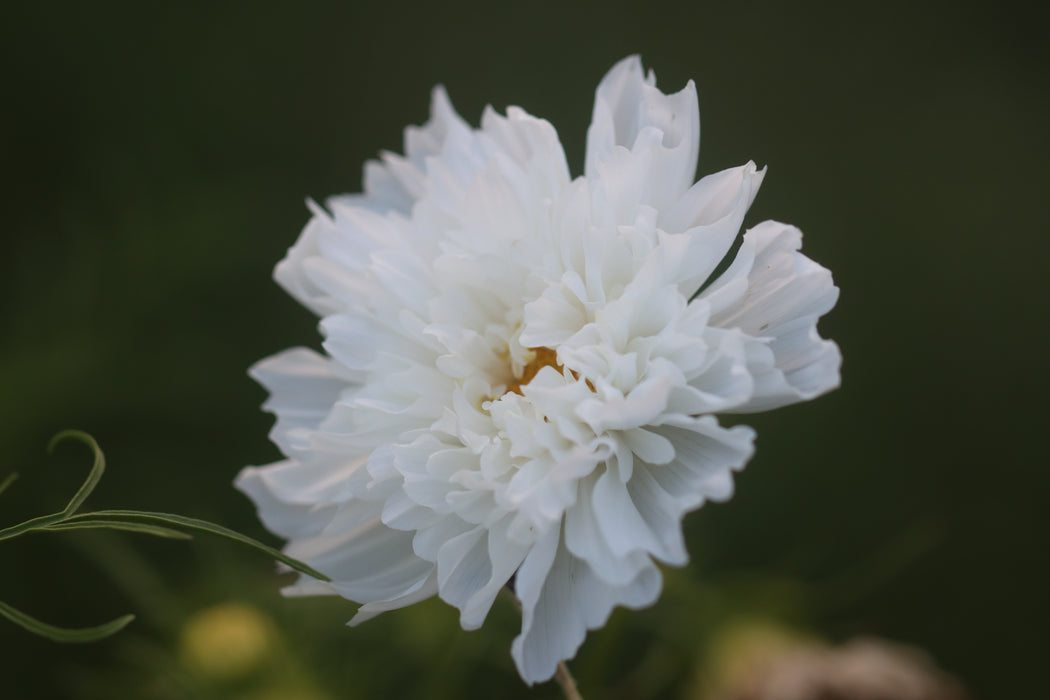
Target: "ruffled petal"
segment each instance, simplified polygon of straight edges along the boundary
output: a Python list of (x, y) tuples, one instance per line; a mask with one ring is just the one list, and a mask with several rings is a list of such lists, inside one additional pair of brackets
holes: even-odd
[(387, 609), (398, 600), (413, 600), (424, 590), (430, 590), (427, 583), (434, 568), (433, 564), (417, 557), (412, 550), (412, 535), (386, 527), (377, 516), (353, 530), (333, 532), (328, 531), (316, 536), (295, 538), (285, 549), (288, 554), (309, 564), (332, 579), (328, 586), (343, 597), (364, 604), (379, 603), (365, 612), (365, 618), (379, 613), (378, 606)]
[(547, 680), (555, 674), (558, 663), (574, 656), (585, 637), (587, 630), (603, 626), (616, 605), (637, 609), (652, 604), (658, 596), (662, 585), (662, 577), (654, 565), (645, 566), (634, 579), (622, 585), (610, 585), (594, 575), (589, 566), (568, 551), (558, 530), (551, 532), (532, 549), (519, 570), (515, 582), (515, 591), (521, 603), (523, 616), (522, 633), (512, 642), (512, 656), (523, 679), (530, 684)]
[(480, 627), (500, 591), (507, 583), (521, 564), (529, 550), (529, 546), (516, 543), (507, 537), (511, 518), (506, 517), (488, 527), (477, 527), (447, 541), (440, 549), (438, 555), (438, 579), (441, 598), (461, 610), (461, 625), (468, 630)]
[(331, 496), (341, 488), (345, 474), (354, 468), (319, 461), (308, 466), (296, 461), (290, 460), (263, 467), (248, 467), (242, 470), (235, 480), (235, 486), (252, 500), (263, 523), (271, 532), (285, 538), (316, 535), (326, 527), (335, 509)]
[(306, 348), (293, 348), (259, 362), (248, 373), (272, 394), (263, 407), (276, 415), (277, 421), (269, 436), (288, 458), (309, 453), (311, 433), (318, 429), (342, 394), (353, 385), (347, 380), (347, 372), (338, 364)]
[(384, 153), (382, 161), (368, 161), (364, 170), (364, 185), (366, 205), (380, 212), (392, 210), (405, 214), (409, 214), (415, 201), (426, 187), (424, 171), (426, 160), (441, 153), (447, 140), (470, 132), (470, 127), (455, 111), (444, 87), (439, 85), (432, 91), (430, 120), (421, 127), (408, 127), (405, 131), (406, 158), (390, 153)]
[[(646, 534), (632, 532), (627, 541), (619, 542), (616, 538), (623, 531), (638, 523), (637, 512), (621, 519), (630, 521), (621, 527), (620, 513), (615, 510), (618, 493), (610, 493), (625, 488), (609, 469), (602, 476), (592, 475), (581, 482), (577, 501), (573, 508), (566, 513), (564, 524), (564, 540), (566, 548), (575, 557), (587, 563), (591, 572), (599, 579), (610, 585), (619, 586), (625, 585), (636, 578), (640, 572), (651, 564), (647, 546), (649, 542), (638, 544), (639, 538), (644, 538)], [(604, 493), (599, 493), (598, 482), (603, 482)]]
[(816, 327), (819, 317), (831, 309), (839, 296), (829, 271), (800, 253), (801, 233), (797, 228), (768, 220), (747, 232), (736, 263), (701, 296), (720, 309), (712, 315), (711, 324), (726, 328), (737, 328), (751, 337), (747, 348), (749, 372), (755, 377), (755, 392), (749, 401), (732, 409), (743, 412), (761, 411), (813, 398), (837, 387), (840, 381), (841, 354), (836, 344), (819, 336)]
[(633, 167), (647, 182), (648, 195), (640, 203), (662, 209), (674, 202), (692, 184), (697, 164), (700, 129), (696, 89), (691, 80), (681, 92), (667, 95), (657, 89), (655, 76), (651, 71), (645, 76), (639, 56), (631, 56), (617, 63), (605, 76), (597, 88), (592, 119), (587, 136), (585, 175), (588, 179), (600, 178), (603, 164), (608, 165), (615, 159), (619, 147), (645, 159), (633, 163)]
[(481, 131), (491, 139), (495, 147), (520, 167), (520, 172), (529, 184), (534, 194), (551, 198), (558, 196), (567, 186), (570, 180), (569, 168), (557, 132), (549, 122), (531, 115), (517, 107), (509, 107), (505, 118), (489, 107), (482, 116)]
[(683, 226), (689, 226), (682, 235), (688, 240), (686, 250), (680, 255), (679, 272), (670, 280), (677, 283), (681, 292), (689, 298), (707, 280), (729, 251), (739, 233), (745, 216), (758, 191), (766, 170), (758, 170), (752, 161), (739, 168), (731, 169), (703, 179), (690, 190), (663, 224), (671, 231)]
[(675, 447), (676, 457), (669, 464), (649, 470), (650, 474), (667, 494), (676, 500), (683, 512), (697, 508), (706, 500), (723, 501), (730, 497), (733, 489), (732, 473), (744, 467), (753, 453), (754, 431), (746, 426), (738, 426), (728, 429), (721, 427), (712, 415), (692, 418), (675, 418), (652, 430), (666, 437)]
[(408, 606), (436, 595), (438, 591), (437, 575), (436, 568), (432, 568), (426, 578), (420, 579), (413, 583), (409, 587), (394, 593), (386, 598), (366, 603), (360, 607), (354, 617), (350, 620), (349, 625), (355, 626), (384, 612)]
[(275, 267), (274, 278), (291, 296), (319, 316), (339, 310), (340, 305), (306, 270), (307, 261), (320, 258), (320, 239), (322, 235), (336, 230), (335, 224), (331, 217), (312, 201), (307, 203), (313, 215), (295, 243), (288, 251), (287, 256)]
[[(679, 232), (701, 227), (708, 227), (730, 215), (742, 207), (745, 212), (754, 201), (765, 175), (766, 167), (759, 170), (752, 160), (744, 165), (702, 177), (670, 207), (661, 211), (658, 221), (660, 228), (668, 232)], [(739, 222), (733, 235), (739, 232)]]

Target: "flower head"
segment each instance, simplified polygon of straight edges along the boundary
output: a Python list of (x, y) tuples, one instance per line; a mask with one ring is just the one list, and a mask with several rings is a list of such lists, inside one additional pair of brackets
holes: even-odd
[(302, 579), (293, 593), (335, 593), (362, 604), (352, 623), (436, 595), (460, 610), (463, 628), (480, 627), (500, 590), (510, 582), (523, 608), (523, 626), (511, 652), (525, 681), (546, 680), (617, 607), (651, 605), (662, 589), (658, 562), (681, 566), (687, 559), (680, 522), (686, 512), (732, 495), (732, 474), (752, 456), (753, 430), (720, 427), (714, 413), (760, 411), (815, 397), (839, 385), (840, 351), (816, 332), (817, 318), (833, 307), (838, 295), (828, 271), (800, 254), (801, 232), (770, 220), (747, 231), (728, 269), (714, 274), (732, 246), (765, 172), (751, 163), (694, 181), (699, 141), (698, 101), (692, 81), (679, 93), (664, 95), (634, 56), (615, 65), (598, 86), (582, 176), (572, 179), (556, 131), (549, 123), (512, 106), (503, 117), (489, 107), (476, 130), (459, 118), (442, 87), (434, 90), (428, 124), (405, 130), (405, 157), (389, 153), (365, 166), (364, 193), (330, 199), (326, 210), (311, 204), (314, 216), (274, 274), (279, 284), (320, 317), (326, 355), (297, 347), (260, 362), (251, 372), (272, 394), (266, 407), (278, 416), (271, 436), (288, 459), (242, 472), (236, 484), (254, 500), (267, 527), (288, 540), (287, 552), (332, 577), (330, 585)]

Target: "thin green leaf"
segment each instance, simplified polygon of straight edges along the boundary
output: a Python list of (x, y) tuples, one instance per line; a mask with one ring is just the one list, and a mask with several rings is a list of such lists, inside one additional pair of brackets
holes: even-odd
[(172, 526), (216, 535), (247, 546), (262, 552), (286, 564), (293, 569), (322, 581), (331, 581), (328, 577), (302, 562), (247, 536), (228, 528), (201, 520), (181, 515), (130, 510), (104, 510), (72, 516), (67, 522), (76, 523), (88, 518), (98, 518), (128, 520)]
[(0, 495), (15, 481), (16, 481), (19, 475), (17, 472), (11, 472), (0, 484)]
[(75, 494), (61, 514), (65, 517), (71, 516), (76, 512), (100, 481), (105, 468), (105, 458), (96, 441), (87, 433), (77, 430), (66, 430), (54, 435), (48, 446), (48, 451), (52, 452), (59, 442), (71, 439), (77, 440), (87, 445), (92, 451), (94, 455), (94, 462), (86, 480)]
[[(67, 521), (59, 522), (40, 529), (48, 531), (56, 531), (86, 529), (109, 529), (133, 532), (174, 539), (187, 540), (193, 539), (192, 535), (173, 529), (156, 525), (138, 522), (107, 519), (94, 519), (86, 517), (72, 522)], [(92, 514), (82, 514), (87, 516)]]
[[(98, 484), (105, 469), (105, 461), (103, 453), (92, 437), (83, 431), (75, 430), (67, 430), (54, 435), (48, 446), (49, 453), (61, 441), (71, 439), (79, 440), (89, 446), (94, 454), (94, 462), (87, 478), (64, 509), (60, 512), (34, 518), (10, 527), (0, 530), (0, 541), (36, 530), (42, 530), (55, 523), (61, 522), (74, 514)], [(4, 487), (9, 483), (5, 480)]]
[(98, 641), (114, 634), (128, 625), (136, 616), (128, 614), (98, 626), (88, 628), (72, 629), (57, 627), (40, 621), (0, 601), (0, 615), (31, 632), (56, 642), (79, 643)]
[(31, 519), (4, 529), (0, 530), (0, 541), (12, 538), (16, 536), (37, 530), (45, 529), (48, 526), (63, 521), (65, 517), (60, 513), (56, 513)]

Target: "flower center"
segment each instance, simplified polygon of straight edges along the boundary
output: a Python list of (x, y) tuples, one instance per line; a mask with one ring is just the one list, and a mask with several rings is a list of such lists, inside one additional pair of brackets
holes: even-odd
[(523, 396), (521, 388), (526, 385), (545, 367), (552, 367), (560, 373), (564, 367), (557, 362), (557, 354), (555, 350), (546, 347), (528, 348), (534, 355), (533, 359), (523, 368), (521, 376), (516, 378), (514, 382), (509, 385), (505, 393), (513, 392)]

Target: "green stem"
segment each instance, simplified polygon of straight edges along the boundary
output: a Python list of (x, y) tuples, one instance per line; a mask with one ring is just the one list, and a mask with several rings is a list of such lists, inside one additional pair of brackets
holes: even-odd
[(577, 688), (575, 680), (564, 662), (559, 662), (557, 668), (555, 679), (561, 688), (567, 700), (583, 700)]

